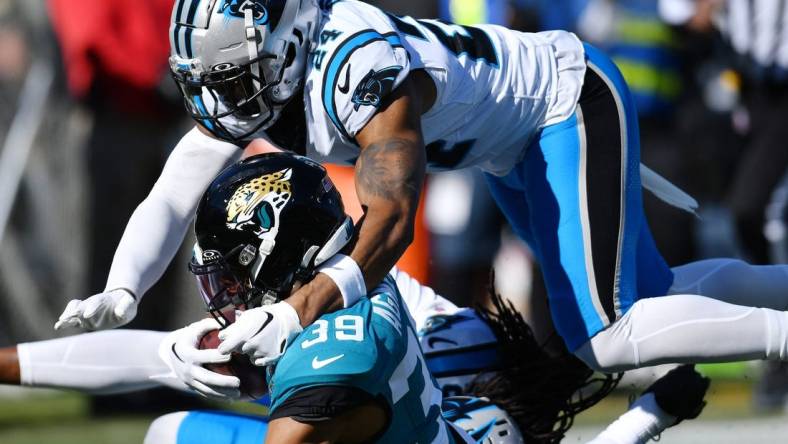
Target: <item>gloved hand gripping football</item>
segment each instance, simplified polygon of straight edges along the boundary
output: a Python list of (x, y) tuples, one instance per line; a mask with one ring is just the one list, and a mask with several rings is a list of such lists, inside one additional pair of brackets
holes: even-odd
[(254, 364), (258, 366), (266, 366), (274, 363), (278, 360), (295, 337), (303, 330), (297, 313), (291, 305), (284, 301), (274, 304), (243, 311), (235, 322), (219, 333), (219, 338), (222, 342), (217, 349), (220, 353), (229, 355), (233, 351), (248, 355)]

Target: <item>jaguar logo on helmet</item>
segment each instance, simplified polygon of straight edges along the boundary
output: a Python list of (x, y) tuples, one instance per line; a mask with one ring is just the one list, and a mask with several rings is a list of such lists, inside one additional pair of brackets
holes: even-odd
[(226, 224), (229, 229), (243, 231), (252, 231), (259, 239), (264, 239), (265, 233), (276, 231), (280, 213), (292, 196), (292, 189), (290, 181), (292, 170), (289, 168), (255, 178), (245, 183), (236, 190), (228, 201), (226, 208), (227, 217)]
[(244, 10), (248, 9), (252, 10), (255, 23), (259, 25), (266, 24), (268, 21), (268, 12), (264, 5), (264, 1), (260, 0), (224, 0), (218, 9), (218, 12), (230, 17), (244, 18)]

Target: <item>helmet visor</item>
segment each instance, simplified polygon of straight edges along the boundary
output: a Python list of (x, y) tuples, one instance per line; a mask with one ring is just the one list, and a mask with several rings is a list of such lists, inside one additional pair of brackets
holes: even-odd
[(273, 106), (266, 92), (273, 85), (266, 78), (264, 66), (268, 64), (270, 57), (263, 56), (253, 62), (241, 66), (228, 63), (217, 64), (210, 70), (197, 75), (186, 65), (179, 64), (176, 59), (171, 58), (172, 74), (183, 96), (186, 109), (192, 117), (220, 138), (234, 140), (246, 138), (265, 127), (273, 117)]
[(230, 268), (226, 261), (216, 252), (217, 258), (207, 263), (200, 263), (193, 257), (189, 264), (189, 270), (195, 278), (200, 295), (208, 310), (224, 327), (233, 321), (235, 310), (245, 310), (248, 300), (248, 293), (243, 283)]

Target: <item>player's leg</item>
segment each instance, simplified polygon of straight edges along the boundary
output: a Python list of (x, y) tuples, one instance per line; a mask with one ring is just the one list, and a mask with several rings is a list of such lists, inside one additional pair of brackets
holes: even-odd
[(19, 344), (16, 348), (0, 350), (0, 382), (30, 386), (77, 390), (95, 394), (106, 394), (133, 391), (160, 386), (149, 377), (165, 373), (171, 371), (158, 356), (158, 346), (168, 333), (139, 330), (110, 330), (55, 339)]
[[(624, 313), (636, 298), (636, 252), (641, 216), (637, 123), (632, 102), (627, 96), (622, 97), (612, 84), (613, 80), (598, 68), (590, 64), (576, 113), (565, 121), (545, 128), (536, 142), (527, 150), (525, 158), (504, 178), (489, 178), (494, 197), (517, 232), (531, 234), (530, 242), (541, 266), (548, 292), (552, 317), (556, 328), (570, 350), (574, 350)], [(653, 295), (666, 293), (673, 277), (664, 262), (651, 273), (661, 278), (662, 288)], [(531, 209), (527, 219), (516, 211), (519, 204)], [(502, 194), (503, 186), (521, 191), (517, 202), (515, 193)], [(619, 74), (616, 81), (623, 84)]]
[(519, 180), (532, 216), (529, 221), (515, 220), (504, 210), (512, 223), (530, 224), (548, 288), (552, 316), (557, 330), (572, 351), (594, 369), (613, 371), (665, 362), (712, 362), (759, 358), (782, 359), (786, 357), (788, 323), (784, 314), (773, 310), (745, 307), (691, 295), (677, 295), (659, 298), (636, 300), (666, 294), (673, 281), (672, 273), (657, 252), (643, 223), (638, 166), (636, 114), (623, 81), (613, 65), (596, 51), (589, 47), (589, 70), (576, 114), (566, 121), (545, 129), (537, 143), (530, 147), (523, 162), (504, 181)]
[(177, 412), (161, 416), (152, 422), (145, 436), (144, 444), (263, 444), (269, 424), (267, 417), (237, 414), (225, 412), (196, 412)]
[(788, 311), (788, 265), (770, 265), (760, 266), (752, 265), (740, 260), (727, 258), (720, 258), (697, 261), (673, 268), (674, 280), (668, 294), (697, 294), (734, 304), (753, 307), (767, 308), (783, 311)]
[[(637, 286), (636, 294), (628, 293), (631, 289), (622, 285), (620, 290), (621, 311), (610, 325), (576, 350), (576, 355), (593, 368), (605, 371), (616, 371), (667, 362), (718, 362), (748, 359), (788, 359), (788, 319), (784, 313), (764, 308), (754, 308), (731, 304), (715, 299), (689, 294), (649, 298), (668, 293), (674, 277), (665, 274), (664, 263), (656, 249), (644, 221), (638, 228), (637, 243), (633, 255), (626, 245), (620, 250), (619, 260), (621, 269), (615, 273), (621, 284), (632, 282)], [(628, 96), (625, 85), (617, 85), (615, 68), (605, 69), (606, 60), (589, 48), (590, 69), (595, 61), (602, 67), (600, 76), (613, 79), (613, 93)], [(628, 153), (632, 159), (636, 155), (637, 127), (629, 122), (635, 120), (626, 105), (627, 99), (622, 99), (630, 137)], [(642, 206), (638, 198), (632, 206), (628, 197), (625, 204), (630, 205), (626, 215), (635, 219), (642, 218)], [(626, 193), (640, 198), (640, 188), (634, 185), (640, 182), (627, 177)], [(690, 278), (689, 270), (704, 268), (703, 264), (678, 270), (680, 277), (678, 285)], [(637, 275), (633, 276), (627, 273), (627, 266), (634, 260)], [(722, 299), (727, 290), (719, 289), (717, 295)], [(592, 129), (590, 122), (585, 132), (590, 133)], [(624, 238), (632, 232), (624, 230)], [(588, 201), (589, 207), (597, 202)]]
[[(669, 362), (721, 362), (746, 359), (787, 359), (788, 319), (782, 311), (788, 309), (788, 266), (753, 266), (735, 259), (714, 259), (696, 262), (673, 268), (674, 280), (669, 292), (671, 296), (638, 300), (630, 311), (608, 328), (595, 336), (575, 353), (593, 368), (606, 371), (614, 371)], [(639, 295), (654, 295), (663, 285), (655, 281), (653, 270), (658, 267), (661, 260), (645, 222), (639, 235), (637, 262)]]

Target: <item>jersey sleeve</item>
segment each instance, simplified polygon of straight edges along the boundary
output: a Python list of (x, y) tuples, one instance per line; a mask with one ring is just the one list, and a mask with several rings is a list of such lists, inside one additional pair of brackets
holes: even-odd
[(437, 294), (432, 288), (423, 285), (405, 272), (395, 267), (390, 271), (389, 275), (395, 279), (398, 290), (409, 312), (415, 323), (416, 331), (421, 331), (425, 324), (427, 319), (436, 315), (450, 315), (454, 314), (460, 310), (456, 305), (442, 296)]
[(344, 31), (326, 52), (320, 91), (321, 101), (325, 112), (332, 123), (345, 138), (352, 140), (356, 135), (369, 121), (389, 94), (404, 81), (409, 71), (408, 55), (397, 33), (392, 29), (381, 29), (377, 27), (364, 29), (352, 33)]
[(271, 420), (287, 417), (297, 421), (306, 423), (328, 421), (352, 409), (368, 403), (378, 401), (369, 393), (356, 387), (348, 386), (317, 385), (297, 391), (276, 406), (269, 416)]
[(268, 381), (272, 400), (272, 411), (276, 410), (295, 394), (307, 389), (324, 386), (352, 387), (366, 392), (373, 396), (377, 393), (376, 386), (379, 382), (381, 371), (384, 367), (388, 344), (380, 336), (373, 314), (373, 306), (369, 299), (363, 299), (354, 306), (323, 316), (303, 331), (289, 347), (277, 364)]

